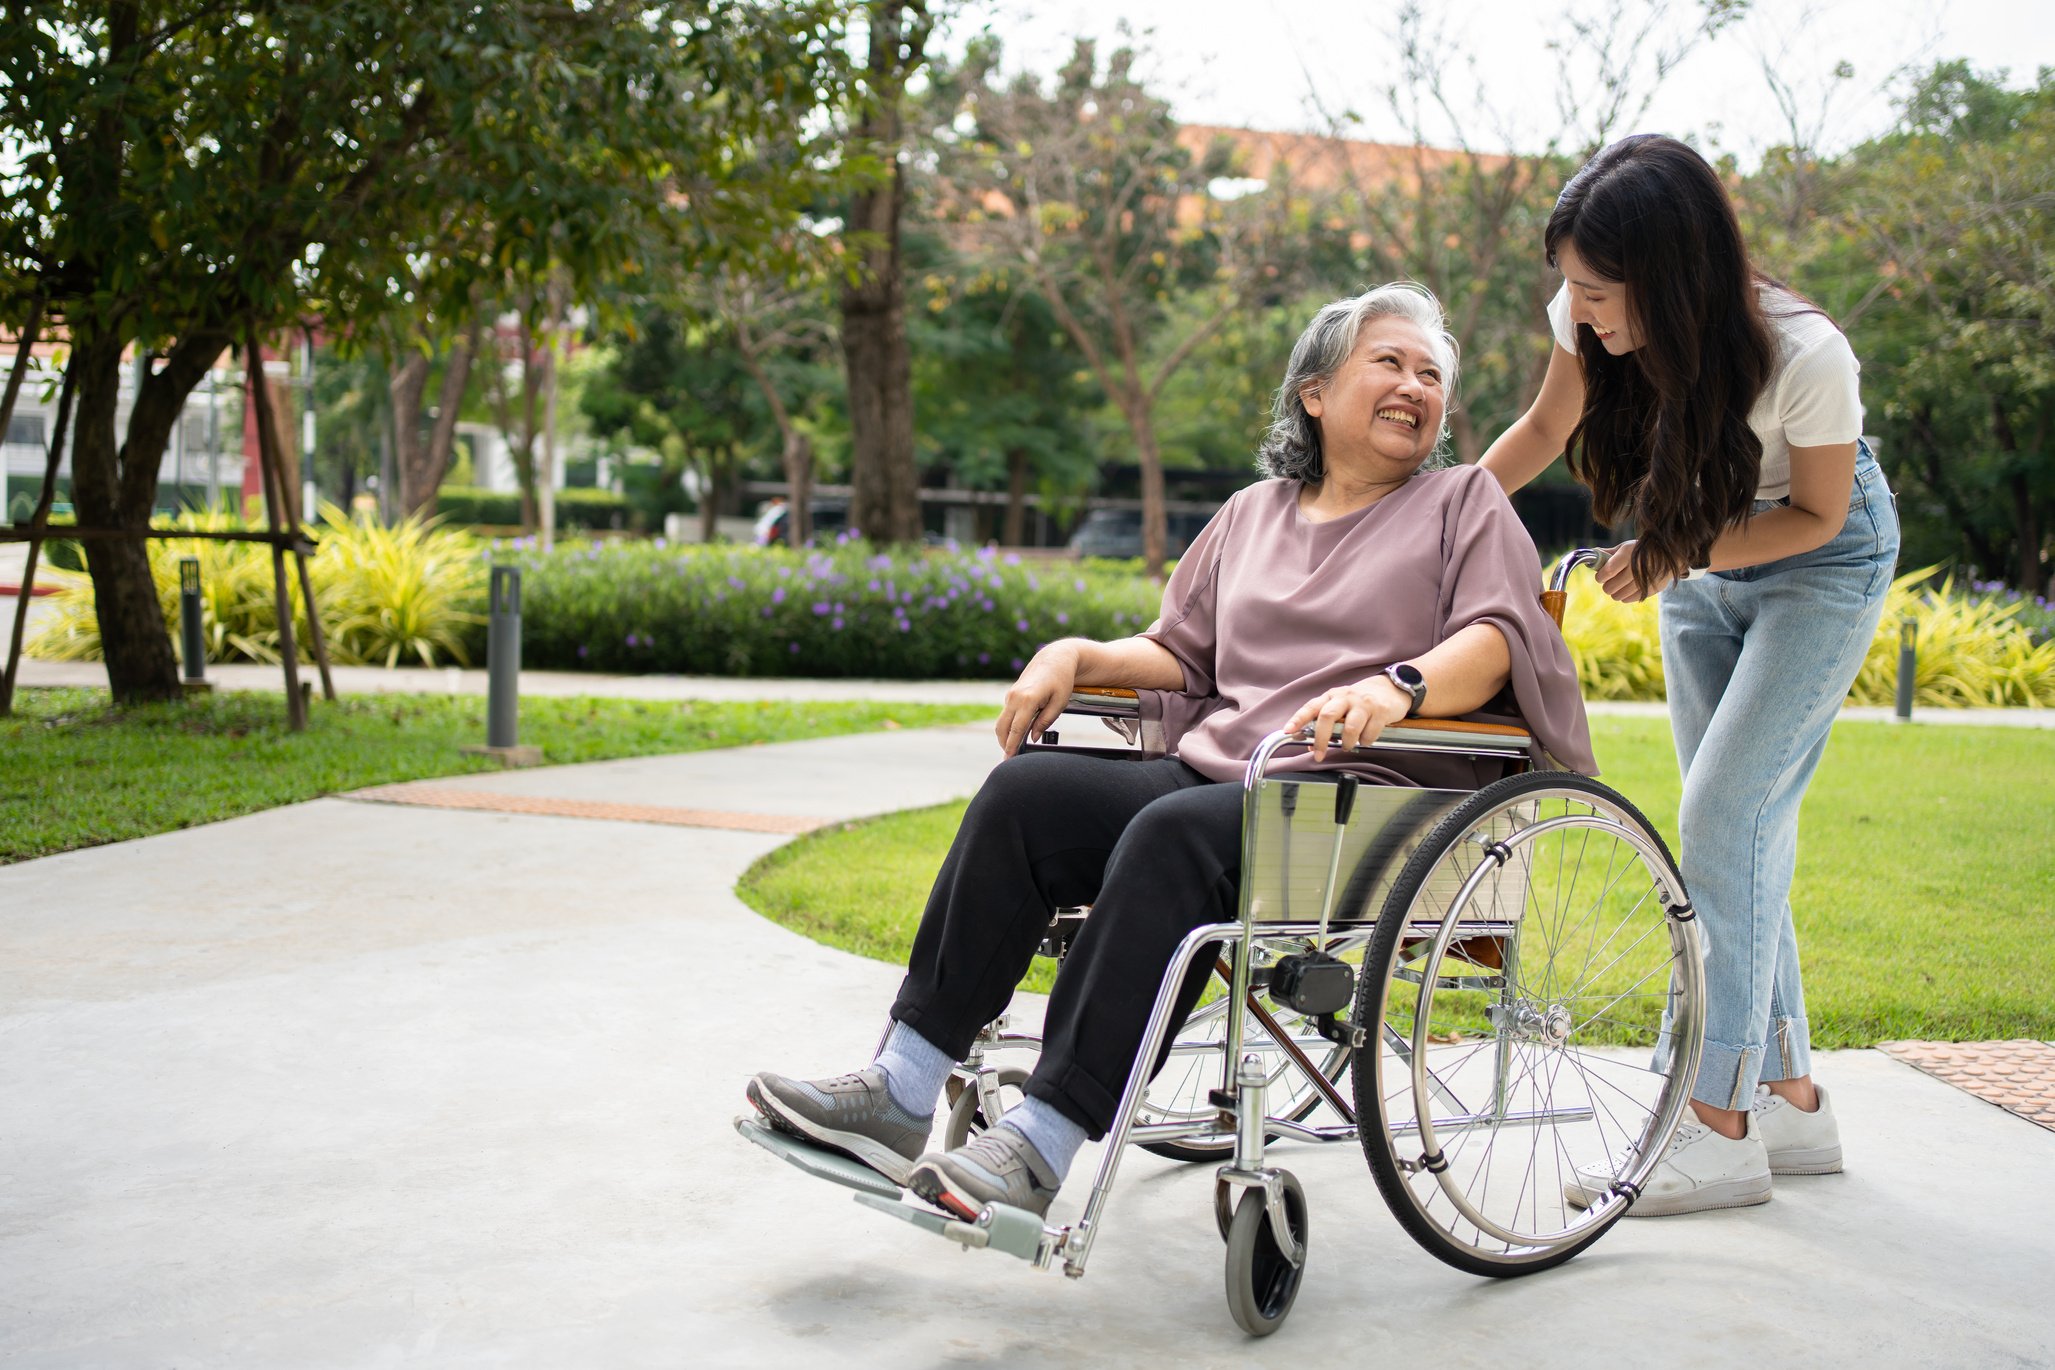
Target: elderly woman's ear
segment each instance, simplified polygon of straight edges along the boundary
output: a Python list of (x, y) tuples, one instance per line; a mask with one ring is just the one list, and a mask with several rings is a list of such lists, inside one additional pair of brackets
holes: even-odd
[(1302, 387), (1299, 393), (1302, 406), (1310, 417), (1316, 418), (1320, 417), (1322, 402), (1321, 398), (1322, 386), (1316, 382)]

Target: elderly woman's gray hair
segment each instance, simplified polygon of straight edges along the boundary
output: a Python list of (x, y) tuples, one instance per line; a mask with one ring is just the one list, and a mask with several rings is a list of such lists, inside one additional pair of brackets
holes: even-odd
[(1325, 468), (1318, 422), (1306, 411), (1303, 393), (1323, 387), (1353, 352), (1364, 326), (1373, 318), (1395, 316), (1410, 320), (1422, 330), (1441, 363), (1446, 406), (1431, 465), (1445, 457), (1448, 436), (1447, 411), (1454, 409), (1460, 363), (1459, 344), (1448, 330), (1441, 306), (1431, 291), (1410, 281), (1382, 285), (1357, 296), (1337, 300), (1321, 308), (1292, 349), (1286, 376), (1276, 393), (1273, 421), (1257, 453), (1260, 467), (1268, 476), (1314, 481), (1324, 478)]

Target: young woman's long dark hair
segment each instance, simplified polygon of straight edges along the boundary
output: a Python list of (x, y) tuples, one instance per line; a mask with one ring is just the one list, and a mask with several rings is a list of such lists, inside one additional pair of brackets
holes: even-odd
[(1705, 564), (1714, 539), (1750, 513), (1763, 451), (1747, 417), (1773, 372), (1775, 349), (1734, 209), (1714, 169), (1693, 149), (1670, 137), (1637, 134), (1603, 148), (1564, 188), (1545, 228), (1545, 247), (1552, 265), (1565, 242), (1600, 277), (1625, 284), (1631, 320), (1640, 340), (1634, 351), (1615, 358), (1588, 329), (1576, 338), (1585, 384), (1584, 407), (1565, 454), (1572, 473), (1592, 490), (1595, 514), (1609, 524), (1631, 516), (1638, 538), (1631, 564), (1643, 585)]

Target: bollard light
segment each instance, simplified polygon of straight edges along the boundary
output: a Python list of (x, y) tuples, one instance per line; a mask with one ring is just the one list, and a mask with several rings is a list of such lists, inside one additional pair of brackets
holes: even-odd
[(205, 675), (205, 640), (201, 594), (200, 564), (196, 557), (186, 557), (180, 561), (181, 640), (184, 681), (203, 682)]
[(488, 748), (514, 750), (518, 737), (518, 680), (520, 665), (520, 567), (494, 566), (491, 572), (489, 595), (488, 658)]
[(1911, 718), (1916, 668), (1916, 619), (1910, 614), (1901, 617), (1899, 628), (1899, 648), (1895, 711), (1896, 720), (1909, 722)]

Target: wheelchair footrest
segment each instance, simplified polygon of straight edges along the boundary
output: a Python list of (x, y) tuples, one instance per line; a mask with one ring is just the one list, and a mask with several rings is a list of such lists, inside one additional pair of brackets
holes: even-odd
[(746, 1116), (735, 1118), (735, 1129), (745, 1138), (807, 1173), (857, 1191), (860, 1197), (877, 1196), (896, 1201), (901, 1191), (889, 1179), (855, 1159), (826, 1149), (772, 1128), (760, 1120)]
[(1027, 1211), (1000, 1204), (988, 1205), (976, 1223), (966, 1223), (927, 1208), (861, 1191), (855, 1196), (858, 1202), (971, 1248), (989, 1248), (1028, 1261), (1038, 1266), (1046, 1265), (1063, 1238), (1064, 1233), (1047, 1228), (1039, 1217)]

